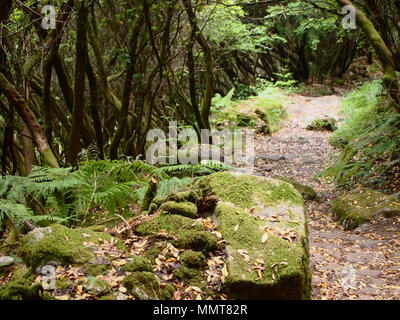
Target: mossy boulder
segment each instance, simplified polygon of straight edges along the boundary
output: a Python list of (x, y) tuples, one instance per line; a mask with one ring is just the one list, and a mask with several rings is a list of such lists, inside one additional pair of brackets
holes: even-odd
[(1, 287), (0, 288), (0, 300), (42, 300), (42, 288), (41, 284), (34, 284), (35, 276), (30, 269), (23, 265), (18, 268), (14, 273), (10, 281)]
[(175, 291), (174, 287), (172, 285), (168, 284), (162, 287), (156, 276), (150, 272), (134, 272), (127, 277), (126, 276), (122, 282), (123, 286), (127, 289), (129, 293), (133, 295), (136, 299), (141, 300), (171, 300)]
[(141, 236), (156, 235), (162, 230), (167, 231), (170, 236), (175, 238), (170, 242), (176, 247), (184, 249), (192, 249), (198, 251), (215, 251), (218, 247), (218, 242), (215, 236), (205, 230), (204, 226), (198, 221), (178, 215), (161, 213), (150, 220), (142, 223), (136, 227), (136, 233)]
[(325, 118), (321, 119), (316, 119), (311, 122), (307, 127), (307, 130), (316, 131), (328, 131), (332, 132), (337, 130), (338, 129), (337, 120), (333, 118)]
[(153, 270), (152, 266), (149, 260), (142, 256), (135, 256), (133, 257), (128, 259), (128, 263), (121, 267), (121, 271), (126, 272), (134, 272), (143, 271), (152, 272)]
[(189, 191), (184, 191), (176, 192), (178, 191), (173, 191), (168, 195), (167, 200), (168, 201), (185, 202), (189, 202), (196, 203), (201, 197), (201, 195), (195, 190), (187, 190)]
[(84, 228), (70, 229), (61, 225), (56, 224), (45, 228), (38, 228), (32, 231), (23, 238), (20, 250), (20, 255), (25, 263), (29, 266), (35, 268), (46, 264), (51, 261), (63, 264), (78, 264), (95, 263), (96, 260), (94, 251), (94, 248), (84, 243), (92, 243), (99, 246), (104, 240), (111, 241), (111, 236), (105, 233), (92, 231), (91, 229)]
[(182, 202), (171, 201), (167, 202), (161, 207), (162, 211), (166, 213), (179, 215), (190, 218), (194, 219), (198, 217), (197, 211), (197, 207), (194, 203), (188, 202)]
[(209, 195), (211, 194), (217, 196), (222, 202), (230, 202), (243, 209), (257, 207), (255, 211), (263, 210), (267, 207), (271, 207), (284, 203), (290, 205), (303, 207), (304, 203), (302, 196), (292, 185), (282, 181), (255, 176), (247, 175), (243, 175), (226, 172), (220, 172), (201, 178), (199, 182), (198, 187), (203, 190), (203, 194)]
[(181, 253), (180, 257), (181, 263), (182, 261), (183, 266), (190, 268), (197, 269), (203, 269), (206, 265), (206, 259), (203, 253), (194, 251), (192, 250), (188, 250)]
[(55, 289), (58, 290), (64, 290), (72, 286), (73, 286), (73, 282), (71, 280), (67, 279), (56, 279), (55, 282)]
[(284, 181), (293, 185), (295, 189), (299, 191), (302, 195), (305, 200), (310, 200), (314, 201), (318, 200), (318, 196), (314, 189), (312, 187), (305, 185), (299, 183), (292, 179), (281, 176), (274, 176), (274, 179), (278, 179)]
[(111, 293), (111, 287), (107, 281), (96, 278), (96, 277), (91, 276), (86, 278), (83, 282), (82, 287), (83, 287), (83, 291), (94, 295), (100, 297)]
[(144, 257), (148, 259), (151, 263), (154, 263), (156, 258), (157, 258), (167, 246), (167, 242), (165, 241), (161, 241), (154, 243), (151, 248), (147, 251), (145, 252)]
[(186, 267), (181, 267), (183, 268), (178, 268), (173, 270), (174, 276), (183, 281), (187, 284), (192, 286), (196, 286), (204, 290), (206, 289), (206, 281), (204, 276), (203, 275), (202, 271), (199, 270)]
[(103, 275), (110, 269), (110, 266), (102, 264), (90, 264), (86, 266), (85, 271), (88, 275), (92, 276), (96, 276)]
[[(218, 227), (227, 243), (228, 259), (228, 274), (224, 288), (229, 298), (242, 299), (310, 299), (311, 279), (309, 267), (309, 254), (307, 224), (302, 196), (292, 185), (280, 180), (244, 175), (235, 175), (228, 173), (217, 173), (201, 179), (200, 184), (205, 194), (213, 194), (219, 197), (220, 201), (215, 210), (215, 214)], [(258, 270), (262, 271), (262, 279), (256, 271)]]
[(371, 189), (361, 188), (360, 188), (344, 194), (333, 202), (332, 213), (334, 218), (347, 230), (351, 230), (356, 228), (362, 224), (372, 220), (376, 216), (380, 214), (387, 216), (400, 215), (400, 203), (394, 195), (387, 195)]

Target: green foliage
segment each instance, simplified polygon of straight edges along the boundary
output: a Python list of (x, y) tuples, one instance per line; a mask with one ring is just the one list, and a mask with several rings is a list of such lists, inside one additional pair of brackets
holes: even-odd
[(287, 116), (284, 107), (286, 100), (285, 94), (276, 86), (266, 81), (259, 80), (258, 84), (254, 89), (258, 91), (257, 96), (245, 101), (232, 101), (233, 91), (230, 91), (228, 95), (224, 97), (218, 95), (213, 99), (211, 123), (217, 127), (231, 127), (229, 128), (241, 127), (256, 128), (265, 133), (272, 133), (279, 129), (282, 119)]
[[(137, 204), (142, 201), (148, 185), (148, 177), (155, 177), (158, 181), (158, 187), (157, 196), (164, 197), (172, 191), (176, 191), (191, 183), (192, 177), (205, 175), (220, 171), (230, 170), (230, 166), (217, 161), (204, 161), (197, 165), (175, 165), (159, 167), (150, 165), (140, 161), (124, 161), (95, 160), (86, 162), (77, 170), (70, 168), (61, 168), (57, 169), (41, 167), (34, 167), (29, 177), (8, 176), (0, 178), (0, 226), (6, 216), (17, 225), (25, 221), (29, 221), (33, 223), (50, 222), (59, 222), (73, 224), (83, 224), (89, 215), (99, 218), (101, 212), (107, 215), (129, 211), (129, 204)], [(31, 204), (26, 198), (28, 196), (41, 205), (46, 215), (39, 215), (35, 216), (29, 208)]]
[(248, 52), (259, 52), (268, 49), (275, 41), (284, 41), (284, 39), (274, 35), (268, 35), (266, 25), (251, 23), (244, 23), (242, 19), (246, 18), (247, 14), (241, 6), (235, 5), (238, 1), (232, 0), (224, 1), (228, 6), (222, 4), (210, 5), (206, 6), (198, 13), (198, 17), (204, 29), (204, 33), (215, 46), (215, 50), (221, 53), (228, 53), (233, 51)]
[(385, 182), (388, 175), (387, 168), (387, 160), (394, 156), (400, 147), (400, 116), (386, 101), (384, 96), (382, 95), (383, 89), (380, 81), (375, 81), (365, 84), (360, 88), (348, 95), (343, 102), (343, 111), (346, 116), (346, 123), (333, 134), (331, 141), (333, 145), (342, 148), (342, 152), (338, 158), (336, 164), (325, 172), (325, 174), (334, 176), (337, 183), (344, 185), (351, 186), (355, 183), (376, 183), (381, 185)]
[(32, 212), (29, 208), (22, 204), (17, 203), (9, 200), (0, 199), (0, 226), (7, 223), (6, 219), (11, 222), (16, 229), (25, 222), (29, 222), (38, 224), (44, 222), (62, 222), (63, 220), (58, 218), (47, 215), (42, 215), (34, 216)]

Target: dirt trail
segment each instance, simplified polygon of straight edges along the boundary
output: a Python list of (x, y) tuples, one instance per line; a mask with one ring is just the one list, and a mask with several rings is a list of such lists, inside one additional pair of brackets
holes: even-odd
[(400, 299), (400, 218), (385, 219), (379, 218), (353, 231), (346, 231), (331, 219), (331, 208), (332, 202), (339, 192), (330, 181), (323, 179), (315, 179), (316, 174), (326, 168), (335, 151), (329, 143), (330, 133), (309, 131), (305, 129), (310, 120), (326, 116), (333, 117), (339, 120), (342, 116), (339, 111), (341, 98), (337, 96), (311, 97), (294, 96), (290, 98), (293, 103), (286, 106), (290, 117), (279, 132), (272, 136), (258, 136), (256, 143), (256, 168), (257, 174), (271, 177), (275, 175), (286, 176), (313, 187), (322, 199), (320, 203), (310, 201), (306, 203), (309, 221), (310, 241), (310, 263), (313, 279), (312, 299)]

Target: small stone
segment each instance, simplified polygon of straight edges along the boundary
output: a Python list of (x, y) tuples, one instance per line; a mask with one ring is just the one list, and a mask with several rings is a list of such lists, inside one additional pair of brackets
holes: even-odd
[(0, 268), (4, 267), (8, 267), (14, 265), (16, 261), (15, 260), (13, 257), (7, 256), (3, 256), (5, 257), (0, 257)]
[(285, 155), (285, 160), (290, 161), (295, 159), (299, 157), (299, 155), (295, 154), (291, 153), (293, 154), (289, 154)]
[(317, 162), (314, 158), (310, 157), (306, 157), (301, 160), (301, 164), (318, 164), (318, 160)]
[(278, 161), (285, 160), (285, 156), (284, 155), (280, 155), (264, 154), (266, 155), (262, 155), (261, 154), (260, 159), (265, 160), (277, 162)]

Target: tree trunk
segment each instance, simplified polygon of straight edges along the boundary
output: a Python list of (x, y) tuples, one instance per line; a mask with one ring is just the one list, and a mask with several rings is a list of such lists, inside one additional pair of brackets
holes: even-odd
[(15, 89), (10, 82), (6, 78), (3, 73), (0, 73), (0, 88), (10, 103), (15, 109), (21, 117), (29, 129), (33, 137), (34, 142), (39, 151), (43, 158), (45, 165), (55, 168), (59, 167), (57, 160), (50, 147), (43, 131), (35, 115), (31, 110), (24, 99)]
[(213, 65), (213, 61), (212, 52), (210, 47), (206, 39), (199, 28), (196, 21), (196, 17), (192, 7), (191, 0), (183, 0), (183, 2), (192, 30), (195, 30), (197, 41), (201, 47), (204, 54), (206, 69), (205, 90), (203, 100), (203, 104), (201, 113), (203, 120), (204, 124), (208, 130), (210, 128), (209, 118), (210, 112), (212, 99), (214, 94), (214, 84)]
[(76, 1), (76, 9), (78, 13), (77, 20), (76, 56), (75, 73), (74, 101), (72, 117), (72, 124), (69, 136), (69, 139), (67, 151), (67, 162), (74, 166), (78, 164), (78, 154), (81, 149), (81, 136), (83, 119), (85, 102), (85, 78), (87, 63), (87, 29), (88, 9), (86, 1)]
[(392, 53), (385, 43), (373, 24), (362, 11), (357, 8), (351, 1), (347, 0), (337, 0), (339, 4), (344, 6), (349, 5), (353, 6), (356, 11), (356, 16), (357, 22), (365, 34), (368, 39), (371, 43), (379, 58), (383, 66), (384, 71), (384, 75), (382, 79), (384, 85), (388, 90), (389, 95), (398, 103), (398, 98), (396, 98), (397, 90), (396, 80), (395, 73), (395, 63), (394, 58)]

